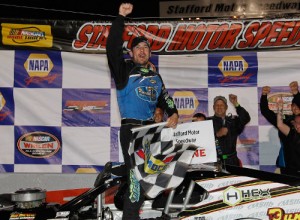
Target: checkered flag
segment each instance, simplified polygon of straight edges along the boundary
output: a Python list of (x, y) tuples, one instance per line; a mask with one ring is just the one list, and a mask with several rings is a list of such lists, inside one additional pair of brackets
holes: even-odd
[(160, 132), (164, 129), (166, 122), (152, 125), (140, 127), (136, 129), (132, 129), (133, 133), (133, 137), (130, 144), (129, 151), (131, 159), (131, 165), (134, 172), (135, 176), (140, 183), (144, 190), (146, 195), (151, 198), (155, 198), (160, 193), (165, 190), (175, 188), (182, 182), (195, 151), (198, 148), (194, 145), (186, 144), (173, 144), (173, 134), (166, 135), (162, 137)]

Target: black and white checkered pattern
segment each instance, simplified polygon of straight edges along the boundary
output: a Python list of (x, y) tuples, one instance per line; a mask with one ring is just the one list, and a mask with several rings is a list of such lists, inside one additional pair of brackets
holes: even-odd
[(144, 190), (146, 195), (151, 198), (153, 198), (166, 189), (176, 188), (183, 180), (194, 153), (197, 147), (194, 145), (187, 145), (183, 144), (179, 145), (175, 145), (172, 139), (173, 136), (167, 137), (162, 137), (161, 132), (165, 124), (161, 124), (156, 126), (145, 126), (138, 130), (137, 131), (133, 130), (133, 137), (130, 145), (129, 152), (131, 156), (132, 168), (137, 178)]
[[(28, 85), (30, 77), (26, 72), (25, 64), (31, 55), (37, 55), (37, 51), (27, 50), (0, 50), (0, 110), (0, 173), (59, 173), (100, 172), (107, 161), (123, 162), (122, 152), (119, 142), (118, 134), (121, 120), (116, 95), (116, 90), (108, 68), (106, 54), (89, 54), (42, 50), (38, 52), (43, 57), (49, 57), (53, 65), (48, 78), (40, 81), (33, 81)], [(176, 102), (180, 117), (183, 119), (192, 117), (195, 112), (203, 112), (209, 115), (213, 115), (213, 98), (221, 94), (227, 98), (230, 93), (237, 94), (242, 106), (248, 111), (252, 119), (238, 139), (237, 146), (238, 155), (247, 168), (275, 171), (275, 163), (280, 147), (274, 127), (260, 114), (259, 105), (262, 86), (266, 86), (266, 81), (272, 88), (272, 97), (289, 94), (290, 90), (289, 85), (291, 79), (299, 79), (300, 55), (298, 50), (267, 53), (263, 52), (243, 53), (234, 54), (240, 56), (251, 66), (243, 76), (226, 76), (221, 73), (218, 65), (223, 58), (229, 58), (227, 53), (220, 53), (198, 54), (194, 56), (181, 55), (176, 64), (165, 56), (152, 56), (152, 60), (162, 76), (170, 94)], [(52, 157), (35, 158), (24, 155), (17, 148), (18, 139), (24, 134), (36, 131), (49, 133), (60, 140), (60, 149)], [(68, 100), (87, 101), (101, 100), (106, 101), (107, 105), (104, 109), (91, 113), (87, 111), (65, 111), (65, 104)], [(234, 105), (228, 105), (228, 113), (237, 114)], [(186, 99), (191, 101), (187, 107), (184, 103)], [(252, 69), (258, 67), (258, 72)]]

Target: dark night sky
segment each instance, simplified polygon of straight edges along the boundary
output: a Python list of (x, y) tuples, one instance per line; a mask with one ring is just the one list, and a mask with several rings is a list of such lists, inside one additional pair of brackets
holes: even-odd
[[(117, 15), (119, 6), (122, 1), (120, 0), (84, 0), (80, 1), (70, 0), (0, 0), (0, 13), (2, 18), (21, 18), (44, 19), (56, 19), (79, 20), (95, 20), (103, 18), (102, 14), (109, 17)], [(159, 1), (163, 0), (130, 0), (134, 5), (133, 12), (130, 17), (135, 18), (147, 18), (152, 17), (156, 18), (159, 17)]]

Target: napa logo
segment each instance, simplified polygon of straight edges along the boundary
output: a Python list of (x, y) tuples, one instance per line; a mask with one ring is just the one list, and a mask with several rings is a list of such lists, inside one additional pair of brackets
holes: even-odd
[(9, 120), (9, 117), (8, 116), (12, 114), (12, 112), (8, 110), (7, 110), (4, 108), (7, 103), (6, 99), (5, 98), (1, 92), (0, 93), (0, 121), (1, 123), (5, 123), (6, 118), (7, 119)]
[(246, 71), (248, 67), (248, 63), (246, 62), (242, 56), (236, 55), (238, 56), (224, 56), (220, 62), (219, 61), (218, 67), (219, 69), (225, 77), (228, 76), (241, 76)]
[(37, 54), (31, 53), (24, 64), (24, 67), (30, 77), (44, 77), (48, 76), (52, 69), (54, 65), (50, 58), (49, 58), (47, 54)]
[(179, 113), (179, 115), (189, 115), (193, 114), (199, 105), (199, 102), (194, 92), (190, 91), (175, 91), (173, 97), (174, 101)]
[(0, 91), (0, 112), (2, 110), (6, 103), (6, 101), (4, 97)]

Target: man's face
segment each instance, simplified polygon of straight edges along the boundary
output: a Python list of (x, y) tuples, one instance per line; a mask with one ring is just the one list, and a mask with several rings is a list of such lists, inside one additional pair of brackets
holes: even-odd
[(134, 47), (130, 53), (130, 57), (131, 56), (134, 63), (139, 64), (143, 66), (147, 65), (148, 62), (150, 58), (151, 54), (150, 49), (147, 44), (148, 43), (142, 42), (139, 43), (139, 44)]
[(291, 106), (292, 113), (295, 115), (300, 115), (300, 109), (294, 102)]
[(154, 115), (154, 120), (156, 123), (163, 122), (164, 113), (162, 109), (160, 108), (156, 108)]
[(296, 115), (294, 122), (294, 126), (297, 132), (300, 133), (300, 115), (298, 115), (297, 117)]
[(226, 116), (227, 106), (222, 100), (217, 100), (214, 105), (213, 108), (216, 116), (221, 117), (222, 117), (222, 118)]

